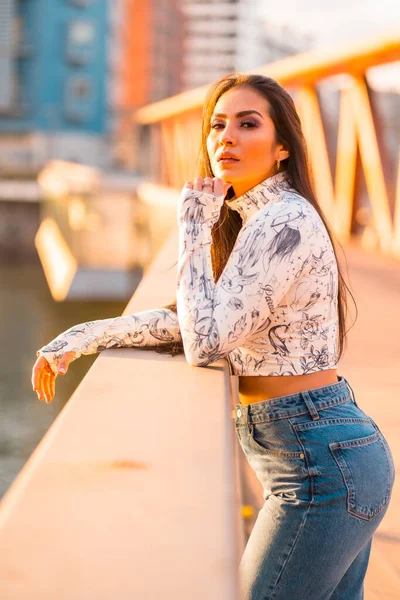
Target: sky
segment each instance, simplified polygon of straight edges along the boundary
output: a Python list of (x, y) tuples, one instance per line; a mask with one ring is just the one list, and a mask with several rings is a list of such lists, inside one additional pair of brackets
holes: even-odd
[[(364, 39), (374, 39), (386, 35), (397, 35), (400, 41), (400, 0), (284, 0), (280, 3), (276, 0), (260, 0), (259, 5), (260, 16), (271, 23), (280, 26), (286, 25), (298, 33), (310, 34), (314, 40), (314, 47), (324, 47), (342, 43), (358, 42)], [(400, 61), (389, 66), (381, 67), (371, 70), (371, 84), (381, 89), (389, 89), (400, 92)]]

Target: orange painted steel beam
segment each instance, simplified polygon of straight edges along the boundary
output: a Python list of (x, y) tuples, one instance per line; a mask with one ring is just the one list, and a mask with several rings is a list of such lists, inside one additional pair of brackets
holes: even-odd
[(325, 135), (321, 116), (319, 103), (315, 89), (310, 86), (301, 86), (296, 92), (296, 106), (298, 110), (307, 144), (316, 192), (320, 205), (326, 216), (330, 221), (333, 219), (335, 205), (334, 190)]
[(350, 90), (350, 96), (360, 152), (370, 202), (373, 214), (376, 231), (381, 249), (390, 252), (393, 238), (393, 230), (388, 197), (384, 177), (377, 138), (366, 84), (363, 77), (354, 77)]
[[(400, 60), (400, 32), (398, 31), (390, 35), (371, 40), (364, 41), (357, 44), (351, 43), (340, 47), (336, 45), (326, 49), (320, 49), (296, 55), (253, 69), (249, 72), (260, 73), (275, 78), (285, 87), (294, 87), (306, 84), (312, 84), (321, 79), (344, 73), (351, 73), (362, 72), (373, 66)], [(209, 86), (205, 85), (145, 106), (141, 108), (133, 114), (133, 118), (136, 123), (147, 124), (152, 123), (175, 116), (181, 113), (201, 107), (204, 101), (205, 95)]]
[(351, 232), (352, 217), (354, 206), (355, 180), (357, 157), (357, 144), (356, 131), (349, 89), (342, 89), (341, 93), (338, 129), (338, 137), (336, 161), (335, 184), (335, 208), (333, 224), (336, 234), (344, 241), (349, 239)]
[(186, 147), (185, 122), (182, 120), (175, 120), (174, 137), (174, 142), (176, 150), (177, 162), (177, 167), (174, 180), (175, 187), (181, 188), (188, 177), (189, 165), (188, 160), (190, 157)]
[(393, 245), (392, 249), (395, 255), (397, 255), (400, 259), (400, 155), (399, 158), (397, 175), (396, 198), (395, 208), (394, 223), (394, 230)]
[(175, 150), (173, 146), (173, 138), (172, 134), (173, 128), (173, 120), (168, 120), (161, 123), (161, 136), (162, 146), (161, 159), (163, 162), (165, 171), (164, 172), (168, 179), (164, 182), (166, 185), (173, 186), (173, 174), (175, 159)]

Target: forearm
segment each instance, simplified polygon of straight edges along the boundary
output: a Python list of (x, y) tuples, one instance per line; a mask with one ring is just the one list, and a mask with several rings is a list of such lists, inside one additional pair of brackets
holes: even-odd
[[(215, 284), (211, 258), (212, 232), (213, 225), (217, 222), (225, 196), (188, 189), (183, 189), (178, 211), (179, 241), (179, 250), (177, 276), (177, 290), (176, 297), (184, 351), (186, 359), (193, 366), (204, 366), (226, 356), (234, 345), (228, 335), (233, 324), (229, 314), (232, 303), (231, 298), (226, 298), (230, 305), (225, 307), (225, 300), (221, 301), (221, 283)], [(242, 326), (240, 322), (234, 324), (236, 328)]]
[(215, 337), (212, 342), (212, 319), (214, 304), (215, 284), (213, 278), (210, 249), (212, 240), (210, 226), (202, 224), (196, 233), (196, 239), (192, 241), (191, 233), (184, 226), (179, 229), (179, 256), (177, 274), (177, 308), (179, 313), (183, 343), (186, 358), (189, 363), (195, 365), (204, 358), (213, 356), (218, 346), (218, 332), (215, 330)]
[(182, 341), (177, 315), (171, 310), (164, 308), (158, 308), (139, 312), (134, 314), (87, 322), (75, 325), (59, 335), (54, 340), (37, 351), (37, 356), (44, 356), (49, 363), (54, 373), (63, 354), (71, 351), (75, 353), (74, 360), (83, 355), (90, 355), (106, 349), (122, 347), (139, 347), (158, 346), (166, 343)]
[[(293, 200), (289, 203), (277, 202), (260, 210), (258, 217), (251, 220), (243, 226), (218, 281), (214, 282), (211, 257), (211, 230), (213, 219), (208, 219), (207, 205), (196, 213), (185, 212), (186, 220), (181, 216), (179, 223), (179, 253), (177, 283), (177, 305), (185, 355), (188, 362), (195, 366), (204, 366), (226, 356), (234, 349), (242, 344), (268, 321), (270, 316), (299, 276), (307, 258), (310, 254), (310, 237), (317, 235), (313, 220), (304, 218), (301, 222), (303, 241), (298, 227), (280, 226), (281, 222), (293, 223), (306, 209), (306, 205), (298, 206)], [(195, 210), (201, 201), (211, 202), (210, 195), (199, 192), (192, 203)]]

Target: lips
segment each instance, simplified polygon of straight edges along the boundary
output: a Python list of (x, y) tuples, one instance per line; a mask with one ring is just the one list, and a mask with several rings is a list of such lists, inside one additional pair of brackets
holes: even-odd
[(237, 161), (239, 160), (237, 157), (229, 153), (223, 153), (217, 158), (218, 162), (225, 159), (229, 159)]

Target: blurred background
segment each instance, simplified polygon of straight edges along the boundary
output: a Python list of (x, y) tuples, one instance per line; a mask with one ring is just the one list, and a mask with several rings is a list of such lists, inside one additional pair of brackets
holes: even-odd
[[(143, 106), (209, 83), (231, 71), (248, 71), (284, 58), (309, 51), (350, 44), (372, 36), (384, 35), (400, 24), (400, 12), (398, 0), (286, 0), (280, 3), (268, 0), (36, 0), (0, 0), (0, 308), (1, 330), (0, 395), (0, 497), (2, 496), (98, 355), (83, 357), (72, 365), (66, 377), (57, 379), (56, 397), (51, 404), (40, 403), (31, 388), (31, 372), (38, 349), (75, 323), (121, 315), (174, 219), (173, 206), (160, 204), (155, 218), (149, 220), (149, 210), (137, 192), (144, 179), (142, 166), (152, 158), (141, 152), (141, 139), (135, 130), (133, 115)], [(383, 167), (388, 176), (388, 193), (394, 195), (400, 136), (400, 68), (397, 62), (368, 69), (367, 76), (372, 101), (378, 109), (386, 151)], [(328, 150), (334, 153), (339, 105), (337, 88), (327, 79), (318, 88), (327, 135)], [(360, 209), (358, 223), (363, 226), (363, 213)]]

